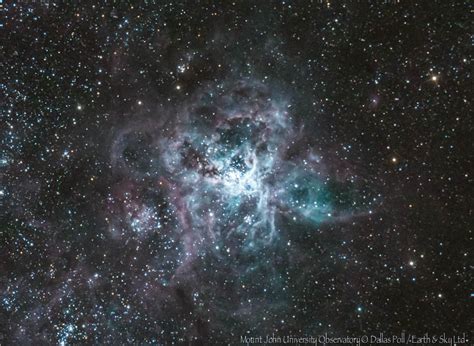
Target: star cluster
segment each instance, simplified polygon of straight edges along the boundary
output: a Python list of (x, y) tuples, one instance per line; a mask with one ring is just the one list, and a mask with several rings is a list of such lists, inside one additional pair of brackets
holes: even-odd
[(0, 344), (240, 344), (246, 338), (270, 335), (305, 337), (327, 334), (332, 337), (387, 334), (470, 333), (472, 316), (472, 141), (470, 5), (460, 2), (383, 2), (275, 1), (62, 5), (48, 2), (3, 4), (2, 41), (3, 72), (0, 87), (3, 97), (0, 128)]

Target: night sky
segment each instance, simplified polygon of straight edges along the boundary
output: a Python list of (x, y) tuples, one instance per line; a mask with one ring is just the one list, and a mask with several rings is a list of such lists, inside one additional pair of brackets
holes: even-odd
[(0, 135), (0, 344), (26, 345), (69, 344), (236, 344), (266, 335), (302, 337), (355, 337), (365, 335), (464, 335), (469, 339), (473, 326), (473, 142), (471, 61), (472, 47), (472, 3), (447, 1), (312, 2), (308, 1), (171, 1), (152, 4), (67, 5), (6, 1), (1, 18), (2, 57)]

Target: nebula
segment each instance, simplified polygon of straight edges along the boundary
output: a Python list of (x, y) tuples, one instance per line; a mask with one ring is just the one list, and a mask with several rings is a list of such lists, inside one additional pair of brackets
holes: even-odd
[[(288, 244), (288, 235), (303, 225), (317, 226), (326, 223), (346, 222), (352, 217), (363, 212), (357, 205), (356, 188), (328, 178), (320, 161), (311, 151), (290, 156), (299, 130), (293, 123), (291, 109), (283, 96), (275, 93), (267, 86), (253, 80), (241, 80), (199, 90), (183, 108), (161, 111), (169, 116), (165, 122), (153, 123), (153, 114), (145, 121), (126, 124), (118, 131), (111, 144), (111, 162), (113, 170), (118, 177), (107, 204), (107, 218), (112, 238), (121, 243), (136, 239), (142, 242), (154, 237), (166, 244), (152, 261), (154, 269), (164, 273), (160, 279), (161, 289), (175, 289), (185, 295), (190, 285), (206, 286), (206, 277), (225, 273), (225, 282), (245, 282), (246, 278), (261, 275), (271, 286), (281, 286), (279, 266), (286, 256), (281, 254), (276, 258), (261, 259), (266, 254), (277, 253)], [(228, 312), (245, 325), (249, 316), (264, 307), (226, 304), (222, 311), (218, 307), (220, 303), (213, 303), (214, 318), (223, 322)], [(243, 283), (238, 289), (227, 289), (225, 299), (239, 303), (248, 293)], [(274, 297), (270, 306), (286, 304), (284, 297)], [(209, 260), (217, 272), (203, 275)], [(156, 301), (164, 299), (162, 293), (152, 298)], [(176, 304), (187, 304), (176, 297)], [(163, 267), (163, 260), (169, 265)]]

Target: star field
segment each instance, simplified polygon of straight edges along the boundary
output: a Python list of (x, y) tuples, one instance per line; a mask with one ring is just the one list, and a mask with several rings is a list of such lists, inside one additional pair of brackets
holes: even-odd
[(472, 343), (473, 279), (472, 143), (471, 6), (468, 2), (420, 1), (349, 2), (309, 1), (174, 2), (66, 5), (45, 1), (1, 4), (2, 55), (0, 145), (0, 344), (218, 344), (242, 344), (268, 335), (302, 337), (354, 337), (364, 335), (464, 335)]

